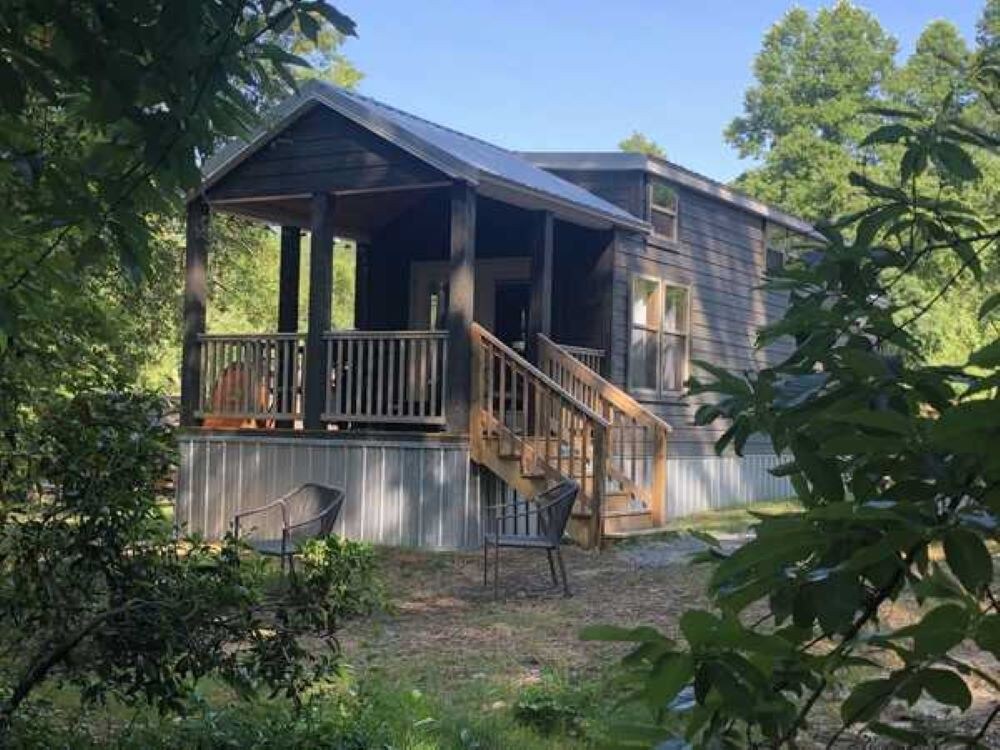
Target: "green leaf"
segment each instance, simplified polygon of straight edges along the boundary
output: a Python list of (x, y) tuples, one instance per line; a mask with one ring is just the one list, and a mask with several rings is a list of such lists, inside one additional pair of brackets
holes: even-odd
[(958, 674), (949, 670), (933, 668), (929, 668), (920, 671), (918, 677), (921, 685), (934, 700), (945, 705), (955, 706), (963, 712), (969, 708), (972, 702), (972, 696), (966, 683)]
[(858, 722), (866, 722), (876, 717), (892, 696), (898, 683), (898, 678), (894, 677), (862, 682), (856, 685), (851, 693), (841, 706), (841, 717), (846, 726)]
[(908, 148), (904, 154), (900, 162), (900, 178), (902, 183), (909, 183), (913, 178), (918, 177), (926, 170), (928, 159), (926, 150), (923, 145), (916, 143)]
[(969, 154), (961, 147), (954, 143), (947, 141), (940, 141), (932, 147), (932, 153), (937, 163), (945, 170), (961, 180), (973, 180), (980, 177), (981, 173)]
[(673, 700), (693, 677), (694, 671), (693, 661), (690, 655), (674, 653), (663, 656), (656, 662), (647, 679), (643, 694), (646, 701), (652, 708), (661, 708)]
[(877, 144), (896, 143), (903, 139), (914, 135), (914, 131), (910, 127), (897, 123), (881, 126), (873, 131), (860, 142), (861, 147)]
[(981, 305), (978, 314), (979, 319), (983, 319), (990, 315), (993, 311), (1000, 307), (1000, 292), (996, 292), (988, 297)]
[(980, 537), (969, 530), (957, 528), (949, 531), (944, 538), (944, 548), (946, 559), (950, 568), (955, 575), (969, 591), (978, 594), (991, 580), (993, 573), (992, 561), (988, 550)]
[(842, 414), (832, 414), (825, 416), (832, 421), (852, 424), (869, 427), (901, 435), (906, 435), (910, 433), (912, 428), (909, 420), (905, 415), (892, 411), (861, 410)]
[(1000, 338), (974, 352), (969, 358), (970, 364), (982, 367), (995, 367), (1000, 366)]
[(868, 728), (879, 735), (898, 742), (903, 743), (907, 746), (919, 746), (926, 742), (926, 736), (922, 733), (887, 724), (880, 722), (872, 722)]
[(1000, 614), (992, 614), (983, 618), (978, 625), (975, 635), (975, 642), (982, 648), (1000, 659)]
[(957, 645), (966, 637), (969, 620), (969, 613), (965, 608), (957, 604), (945, 604), (930, 611), (918, 623), (900, 629), (891, 634), (891, 638), (913, 637), (915, 650), (920, 656), (930, 656), (944, 654)]
[(627, 628), (610, 625), (590, 625), (581, 630), (579, 636), (581, 640), (590, 641), (630, 642), (638, 643), (663, 642), (672, 643), (655, 628), (647, 626), (642, 626), (634, 628)]

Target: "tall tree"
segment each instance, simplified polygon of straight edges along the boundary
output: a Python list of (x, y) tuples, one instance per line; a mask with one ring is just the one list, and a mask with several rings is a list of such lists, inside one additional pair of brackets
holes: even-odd
[(618, 146), (621, 151), (641, 153), (665, 159), (666, 157), (666, 151), (658, 143), (641, 132), (636, 130), (631, 133), (628, 137), (619, 142)]
[(821, 10), (814, 16), (799, 7), (788, 12), (765, 36), (763, 47), (753, 64), (757, 83), (745, 93), (744, 114), (734, 119), (725, 131), (726, 140), (738, 149), (740, 156), (757, 159), (761, 163), (737, 178), (738, 186), (756, 196), (812, 219), (829, 212), (838, 213), (855, 205), (854, 191), (846, 179), (852, 163), (844, 153), (856, 148), (875, 121), (862, 113), (891, 74), (897, 45), (873, 15), (843, 0)]

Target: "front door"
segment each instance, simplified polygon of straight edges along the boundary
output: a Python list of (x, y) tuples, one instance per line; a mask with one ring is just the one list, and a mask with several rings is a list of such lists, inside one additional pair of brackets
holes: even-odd
[(494, 303), (494, 332), (497, 337), (520, 353), (524, 354), (528, 333), (528, 321), (530, 301), (530, 283), (525, 281), (498, 281), (495, 288)]

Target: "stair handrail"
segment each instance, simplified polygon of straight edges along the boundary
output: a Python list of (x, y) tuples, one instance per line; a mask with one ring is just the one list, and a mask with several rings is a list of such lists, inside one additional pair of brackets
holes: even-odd
[(483, 338), (502, 351), (515, 362), (548, 387), (554, 391), (593, 421), (606, 428), (611, 426), (610, 421), (574, 396), (556, 381), (528, 360), (481, 325), (477, 323), (472, 324), (473, 339)]
[[(629, 416), (646, 420), (668, 434), (673, 431), (671, 425), (644, 406), (626, 392), (613, 384), (574, 357), (564, 346), (552, 340), (544, 334), (539, 333), (538, 337), (543, 353), (546, 348), (560, 355), (560, 364), (571, 370), (574, 376), (583, 381), (595, 391), (598, 396), (606, 400)], [(539, 361), (545, 361), (544, 352)]]
[[(470, 415), (470, 433), (474, 455), (483, 450), (483, 414), (486, 410), (481, 379), (483, 371), (484, 342), (495, 349), (593, 425), (590, 525), (588, 547), (600, 548), (603, 528), (603, 507), (605, 503), (609, 437), (611, 425), (610, 421), (576, 398), (553, 379), (479, 324), (473, 323), (471, 327), (473, 376)], [(586, 475), (586, 455), (582, 455), (583, 467)], [(569, 443), (572, 451), (572, 435)], [(551, 467), (546, 458), (545, 464)]]
[[(635, 476), (627, 477), (624, 465), (615, 465), (615, 455), (608, 444), (606, 475), (622, 482), (623, 487), (645, 497), (655, 525), (665, 521), (667, 440), (672, 428), (668, 423), (653, 413), (620, 388), (611, 383), (578, 360), (568, 351), (542, 333), (538, 335), (539, 366), (544, 367), (546, 362), (558, 362), (559, 366), (573, 378), (592, 391), (596, 400), (601, 403), (601, 411), (609, 415), (612, 407), (627, 417), (649, 427), (653, 435), (652, 475), (648, 484), (635, 482)], [(612, 424), (609, 430), (609, 438), (618, 425)], [(563, 383), (559, 383), (572, 394), (574, 390)], [(574, 394), (578, 401), (583, 399)]]

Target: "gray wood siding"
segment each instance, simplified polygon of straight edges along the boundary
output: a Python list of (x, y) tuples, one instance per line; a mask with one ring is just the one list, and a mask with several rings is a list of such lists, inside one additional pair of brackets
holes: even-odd
[(482, 541), (481, 471), (472, 465), (467, 442), (430, 439), (412, 440), (390, 437), (344, 439), (233, 435), (184, 435), (179, 438), (180, 462), (177, 491), (176, 520), (183, 532), (198, 532), (211, 539), (221, 538), (228, 530), (235, 511), (257, 507), (305, 482), (320, 482), (344, 488), (347, 498), (334, 530), (341, 535), (385, 545), (441, 549), (477, 547)]
[(404, 186), (432, 182), (443, 179), (441, 173), (400, 149), (330, 110), (320, 107), (308, 111), (208, 190), (208, 201), (263, 196), (300, 195), (320, 191), (354, 190)]
[[(609, 371), (613, 382), (626, 384), (630, 333), (630, 282), (634, 274), (650, 276), (691, 287), (690, 360), (704, 360), (732, 370), (749, 370), (767, 366), (789, 352), (790, 346), (782, 342), (762, 351), (753, 348), (759, 328), (780, 319), (786, 304), (783, 295), (759, 289), (765, 270), (764, 235), (761, 219), (726, 203), (685, 189), (679, 190), (679, 229), (676, 243), (634, 235), (620, 235), (615, 252), (611, 323), (612, 329)], [(673, 457), (712, 456), (714, 442), (721, 434), (725, 426), (694, 427), (693, 415), (704, 399), (694, 398), (650, 399), (633, 394), (674, 427), (667, 452)], [(756, 437), (747, 445), (747, 454), (768, 454), (773, 451), (767, 441)], [(698, 369), (692, 364), (689, 374), (698, 375)]]
[(567, 170), (551, 169), (550, 172), (591, 192), (640, 218), (645, 217), (646, 189), (645, 173), (638, 171), (577, 170)]

